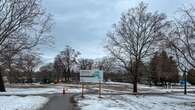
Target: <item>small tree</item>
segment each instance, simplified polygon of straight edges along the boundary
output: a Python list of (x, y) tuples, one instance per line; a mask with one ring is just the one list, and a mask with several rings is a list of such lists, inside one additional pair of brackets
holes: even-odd
[[(160, 80), (159, 75), (157, 73), (158, 69), (157, 71), (157, 65), (159, 61), (158, 53), (156, 52), (150, 62), (150, 74), (149, 78), (150, 76), (150, 81), (152, 81), (156, 86), (157, 84)], [(150, 83), (151, 85), (151, 82)]]
[(33, 82), (33, 74), (35, 70), (41, 63), (40, 56), (39, 57), (38, 53), (34, 53), (26, 51), (28, 52), (26, 53), (24, 53), (21, 55), (19, 60), (22, 60), (18, 62), (20, 62), (23, 63), (19, 65), (22, 65), (23, 70), (26, 76), (28, 82), (31, 83)]
[(177, 65), (175, 59), (174, 61), (172, 57), (168, 57), (167, 53), (164, 51), (162, 51), (159, 55), (157, 52), (151, 60), (150, 64), (151, 74), (152, 78), (151, 78), (155, 85), (157, 85), (160, 81), (162, 85), (167, 85), (167, 82), (174, 83), (178, 82), (179, 76), (178, 72), (180, 71), (178, 70)]
[(92, 59), (87, 59), (81, 58), (83, 59), (79, 59), (78, 62), (79, 67), (81, 70), (85, 70), (90, 69), (88, 70), (92, 69), (93, 63), (94, 65), (94, 60)]
[(57, 78), (55, 78), (57, 82), (58, 83), (63, 73), (64, 67), (63, 63), (61, 61), (60, 55), (57, 55), (55, 58), (53, 66), (55, 73), (55, 77)]
[(59, 60), (59, 64), (63, 66), (63, 74), (65, 81), (70, 81), (71, 74), (72, 70), (74, 70), (75, 65), (76, 67), (77, 62), (77, 58), (80, 54), (80, 53), (71, 47), (70, 46), (66, 46), (66, 48), (62, 51), (61, 51), (59, 55), (59, 59), (57, 60)]
[(94, 67), (99, 69), (102, 70), (103, 70), (104, 74), (104, 80), (106, 80), (106, 82), (109, 78), (110, 77), (112, 76), (110, 75), (114, 75), (112, 73), (117, 70), (116, 65), (116, 59), (114, 57), (110, 57), (106, 56), (108, 57), (104, 57), (100, 59), (97, 59), (94, 64)]

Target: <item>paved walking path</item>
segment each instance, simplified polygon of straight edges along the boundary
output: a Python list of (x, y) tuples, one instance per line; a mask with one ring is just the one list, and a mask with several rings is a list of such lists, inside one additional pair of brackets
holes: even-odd
[(75, 110), (73, 104), (71, 103), (71, 99), (72, 95), (70, 94), (62, 95), (58, 94), (60, 95), (55, 95), (51, 97), (50, 101), (46, 104), (44, 108), (40, 110)]

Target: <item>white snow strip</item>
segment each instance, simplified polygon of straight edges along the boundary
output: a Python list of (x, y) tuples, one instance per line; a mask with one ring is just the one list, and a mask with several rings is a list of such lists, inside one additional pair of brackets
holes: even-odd
[(28, 96), (24, 97), (12, 96), (0, 96), (0, 110), (35, 110), (39, 109), (45, 104), (48, 102), (48, 98), (43, 97), (39, 96)]
[[(6, 92), (0, 92), (0, 95), (30, 95), (43, 94), (47, 94), (62, 93), (63, 91), (63, 87), (58, 87), (60, 88), (8, 88), (7, 87)], [(65, 92), (68, 93), (77, 93), (81, 92), (81, 89), (79, 88), (65, 88)]]

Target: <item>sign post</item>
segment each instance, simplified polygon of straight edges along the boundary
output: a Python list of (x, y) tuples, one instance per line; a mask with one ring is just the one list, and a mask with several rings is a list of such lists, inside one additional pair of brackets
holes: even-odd
[(84, 83), (82, 83), (82, 98), (84, 98)]
[(101, 81), (99, 81), (99, 98), (101, 98)]
[(80, 81), (82, 84), (82, 98), (83, 96), (83, 91), (84, 87), (83, 83), (89, 82), (88, 83), (90, 82), (91, 83), (99, 83), (99, 89), (98, 94), (99, 92), (99, 97), (101, 97), (101, 82), (103, 82), (103, 71), (96, 69), (92, 70), (80, 70)]
[(184, 73), (184, 82), (185, 80), (184, 85), (184, 95), (188, 94), (187, 93), (187, 79), (186, 70)]

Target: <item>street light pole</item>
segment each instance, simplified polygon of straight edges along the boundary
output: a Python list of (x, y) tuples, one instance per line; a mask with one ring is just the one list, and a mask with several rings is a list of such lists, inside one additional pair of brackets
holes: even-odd
[(187, 92), (187, 78), (186, 71), (184, 71), (184, 93), (186, 96)]

